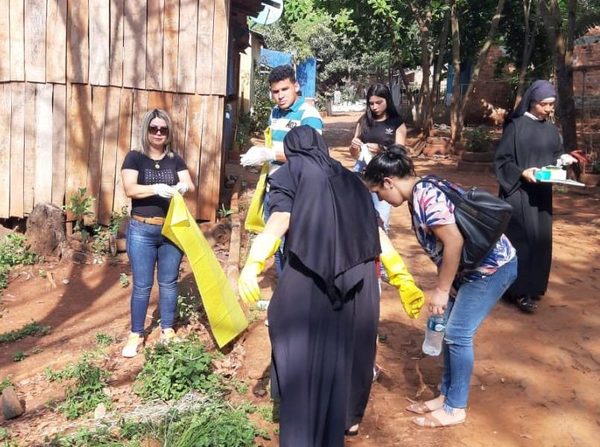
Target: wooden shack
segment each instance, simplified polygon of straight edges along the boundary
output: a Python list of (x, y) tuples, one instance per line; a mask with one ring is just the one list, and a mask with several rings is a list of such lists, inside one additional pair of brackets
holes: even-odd
[(157, 107), (166, 109), (173, 117), (176, 145), (198, 186), (196, 194), (187, 198), (188, 208), (198, 220), (215, 220), (219, 202), (223, 158), (223, 122), (227, 83), (227, 71), (231, 18), (242, 24), (241, 16), (254, 15), (263, 7), (261, 0), (1, 0), (0, 5), (0, 190), (0, 218), (27, 216), (37, 203), (48, 202), (61, 206), (82, 186), (95, 200), (93, 210), (99, 223), (107, 223), (112, 213), (128, 203), (121, 185), (120, 168), (127, 151), (138, 145), (140, 119), (146, 110)]

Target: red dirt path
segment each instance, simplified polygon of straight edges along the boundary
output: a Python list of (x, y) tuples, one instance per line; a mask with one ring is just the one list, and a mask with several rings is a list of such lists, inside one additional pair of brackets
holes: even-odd
[[(404, 410), (410, 399), (433, 397), (441, 369), (441, 358), (425, 358), (420, 352), (425, 316), (413, 321), (404, 316), (394, 288), (383, 284), (378, 362), (385, 371), (374, 387), (359, 436), (348, 439), (347, 445), (356, 447), (383, 446), (597, 446), (600, 438), (600, 316), (597, 305), (600, 293), (600, 190), (570, 188), (555, 193), (554, 258), (549, 290), (536, 315), (526, 315), (502, 303), (498, 304), (476, 337), (476, 360), (466, 425), (439, 430), (420, 429), (410, 424), (410, 414)], [(18, 329), (33, 319), (52, 328), (51, 334), (40, 338), (29, 337), (16, 343), (2, 345), (0, 352), (0, 380), (10, 374), (20, 397), (26, 401), (27, 413), (17, 420), (2, 423), (12, 435), (19, 436), (21, 445), (33, 445), (46, 435), (76, 426), (47, 408), (46, 403), (61, 396), (64, 391), (58, 386), (48, 384), (42, 373), (45, 367), (57, 369), (77, 360), (83, 352), (96, 347), (95, 334), (101, 332), (116, 336), (122, 341), (128, 330), (130, 288), (121, 288), (118, 275), (131, 272), (124, 256), (119, 262), (96, 265), (51, 264), (23, 268), (0, 299), (2, 332)], [(260, 405), (269, 405), (268, 397), (250, 392), (262, 389), (269, 361), (269, 343), (265, 326), (258, 320), (241, 339), (244, 361), (238, 376), (250, 385), (249, 397)], [(419, 283), (425, 288), (434, 286), (434, 267), (418, 246), (410, 230), (407, 209), (394, 209), (391, 222), (391, 236)], [(131, 383), (142, 363), (142, 355), (130, 361), (120, 358), (120, 344), (109, 347), (106, 362), (112, 373), (110, 391), (118, 411), (124, 415), (137, 401), (131, 394)], [(420, 173), (430, 172), (445, 176), (464, 185), (478, 185), (494, 191), (496, 187), (493, 175), (458, 172), (454, 159), (419, 159), (416, 164)], [(356, 115), (327, 118), (325, 134), (335, 157), (350, 165), (347, 149)], [(52, 274), (57, 288), (38, 274), (39, 267)], [(31, 354), (22, 362), (13, 362), (12, 357), (19, 350)], [(271, 273), (261, 283), (267, 295), (274, 280)], [(258, 440), (259, 445), (276, 446), (276, 438), (270, 441)], [(183, 275), (189, 285), (190, 273), (185, 263)], [(149, 313), (149, 321), (156, 306), (155, 295)], [(156, 329), (149, 339), (158, 337)], [(273, 433), (274, 425), (265, 424)]]

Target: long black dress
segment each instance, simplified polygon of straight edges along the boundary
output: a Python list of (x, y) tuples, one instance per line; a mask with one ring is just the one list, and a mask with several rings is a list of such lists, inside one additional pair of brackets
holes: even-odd
[(269, 331), (272, 347), (272, 387), (280, 405), (280, 447), (340, 447), (344, 445), (344, 432), (350, 421), (360, 420), (367, 403), (372, 380), (379, 309), (379, 294), (374, 260), (380, 251), (376, 218), (369, 192), (357, 177), (328, 156), (328, 150), (320, 135), (306, 125), (289, 131), (283, 143), (288, 162), (270, 177), (271, 193), (271, 212), (290, 212), (290, 224), (286, 238), (286, 254), (284, 267), (268, 309)]
[(509, 296), (517, 297), (525, 295), (540, 296), (546, 292), (551, 265), (552, 251), (552, 186), (548, 183), (528, 183), (521, 178), (521, 173), (527, 168), (553, 165), (562, 152), (562, 141), (558, 130), (551, 122), (534, 120), (526, 114), (510, 121), (505, 128), (495, 156), (495, 170), (500, 186), (500, 196), (513, 206), (513, 214), (506, 234), (517, 250), (518, 262), (518, 277), (508, 291)]

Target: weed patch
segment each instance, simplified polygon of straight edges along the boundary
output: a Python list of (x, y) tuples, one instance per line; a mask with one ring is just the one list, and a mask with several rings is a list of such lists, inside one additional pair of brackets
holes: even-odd
[(199, 413), (180, 418), (169, 427), (164, 445), (176, 447), (211, 447), (216, 446), (243, 447), (255, 445), (254, 441), (256, 436), (266, 437), (266, 433), (256, 428), (248, 418), (247, 411), (243, 408), (233, 408), (220, 403), (211, 403)]
[(6, 333), (0, 334), (0, 343), (11, 343), (19, 340), (24, 338), (28, 336), (38, 336), (38, 337), (46, 335), (50, 332), (51, 327), (49, 326), (42, 325), (34, 321), (32, 321), (20, 329), (14, 330)]
[(14, 388), (14, 384), (13, 384), (11, 379), (9, 375), (8, 377), (5, 377), (0, 383), (0, 393), (2, 393), (5, 388), (12, 387)]
[(139, 396), (145, 399), (158, 399), (165, 400), (178, 399), (190, 391), (195, 390), (208, 394), (219, 390), (220, 379), (212, 371), (212, 357), (198, 340), (191, 338), (178, 343), (172, 343), (168, 345), (158, 344), (151, 348), (147, 348), (145, 352), (146, 360), (142, 370), (136, 379), (134, 390)]
[(28, 250), (26, 244), (26, 239), (24, 235), (16, 233), (11, 233), (6, 236), (2, 242), (0, 242), (0, 290), (5, 289), (8, 285), (8, 276), (11, 268), (17, 265), (30, 265), (36, 262), (37, 256)]
[(107, 334), (100, 332), (96, 334), (96, 342), (98, 346), (103, 347), (109, 346), (115, 342), (115, 339), (111, 336)]
[(60, 371), (56, 372), (46, 369), (45, 374), (49, 380), (61, 382), (68, 380), (73, 380), (73, 383), (67, 387), (66, 400), (57, 407), (68, 419), (74, 419), (83, 415), (95, 409), (98, 404), (105, 403), (109, 408), (111, 403), (110, 399), (104, 392), (109, 374), (106, 370), (94, 364), (90, 354), (85, 354), (80, 362), (71, 365)]

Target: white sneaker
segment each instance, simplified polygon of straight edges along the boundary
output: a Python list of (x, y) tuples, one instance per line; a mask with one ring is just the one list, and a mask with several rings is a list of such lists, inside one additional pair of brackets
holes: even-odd
[(136, 356), (138, 352), (138, 347), (143, 344), (143, 338), (140, 334), (136, 333), (130, 333), (126, 344), (122, 350), (122, 356), (127, 358), (131, 358)]

